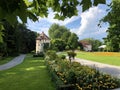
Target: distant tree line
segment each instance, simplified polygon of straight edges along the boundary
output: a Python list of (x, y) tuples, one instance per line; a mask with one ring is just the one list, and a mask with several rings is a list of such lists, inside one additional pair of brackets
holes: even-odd
[(9, 56), (18, 55), (20, 53), (26, 53), (30, 52), (35, 49), (35, 43), (36, 45), (35, 41), (37, 34), (37, 33), (32, 31), (28, 29), (27, 29), (26, 25), (20, 23), (16, 23), (13, 28), (12, 24), (11, 26), (7, 21), (2, 22), (4, 23), (4, 30), (2, 30), (3, 34), (4, 34), (3, 39), (2, 43), (1, 41), (0, 44), (0, 55), (3, 56)]

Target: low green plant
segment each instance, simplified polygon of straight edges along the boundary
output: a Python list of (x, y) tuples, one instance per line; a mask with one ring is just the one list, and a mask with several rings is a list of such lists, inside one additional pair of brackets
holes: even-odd
[(74, 59), (76, 55), (77, 54), (73, 51), (68, 51), (67, 53), (70, 61), (71, 63), (71, 59)]
[(59, 58), (63, 60), (67, 58), (65, 57), (67, 56), (63, 55), (58, 56), (61, 57)]
[(77, 49), (80, 50), (81, 50), (80, 46), (78, 46)]
[(31, 51), (31, 54), (34, 54), (35, 52), (35, 50)]
[(67, 50), (71, 49), (70, 48), (68, 45), (64, 48)]
[(48, 50), (45, 55), (45, 59), (48, 60), (56, 60), (58, 58), (58, 54), (57, 56), (56, 51), (52, 50)]
[(34, 54), (33, 57), (44, 57), (46, 55), (42, 52), (36, 54)]

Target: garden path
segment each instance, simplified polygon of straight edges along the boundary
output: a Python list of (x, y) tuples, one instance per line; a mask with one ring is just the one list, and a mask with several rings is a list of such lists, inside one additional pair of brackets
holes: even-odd
[(75, 58), (74, 62), (75, 61), (76, 61), (82, 64), (82, 65), (86, 65), (90, 67), (95, 68), (101, 72), (109, 74), (120, 79), (120, 66), (116, 66), (105, 64), (92, 61), (78, 58)]
[(24, 59), (26, 55), (25, 54), (21, 54), (21, 55), (14, 58), (14, 59), (7, 63), (2, 65), (0, 65), (0, 70), (5, 70), (13, 67), (23, 62)]

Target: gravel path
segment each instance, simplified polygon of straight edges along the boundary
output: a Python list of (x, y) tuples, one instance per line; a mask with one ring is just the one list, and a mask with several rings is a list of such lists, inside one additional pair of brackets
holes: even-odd
[(1, 65), (0, 66), (0, 70), (5, 70), (13, 67), (23, 62), (24, 59), (26, 55), (22, 54), (22, 55), (16, 57), (11, 61), (5, 64)]
[(76, 57), (74, 61), (80, 62), (82, 65), (86, 65), (91, 67), (94, 68), (95, 68), (100, 71), (104, 73), (110, 74), (111, 75), (120, 79), (120, 66), (115, 66), (101, 63), (91, 61), (77, 58)]

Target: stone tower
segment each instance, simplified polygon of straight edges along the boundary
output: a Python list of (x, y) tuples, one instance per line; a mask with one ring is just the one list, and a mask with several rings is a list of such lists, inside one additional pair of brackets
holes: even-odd
[(36, 38), (36, 53), (44, 52), (44, 43), (50, 43), (50, 40), (48, 36), (43, 32)]

